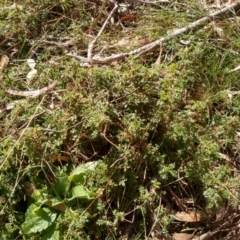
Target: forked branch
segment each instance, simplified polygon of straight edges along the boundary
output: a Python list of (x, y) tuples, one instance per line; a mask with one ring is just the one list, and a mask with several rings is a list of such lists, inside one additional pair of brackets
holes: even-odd
[(218, 17), (219, 17), (225, 14), (238, 10), (240, 7), (240, 3), (239, 1), (237, 2), (232, 4), (222, 9), (208, 15), (198, 20), (188, 24), (188, 25), (182, 28), (178, 29), (175, 30), (166, 36), (159, 39), (149, 44), (143, 46), (132, 51), (125, 53), (120, 53), (107, 57), (98, 57), (88, 58), (76, 55), (69, 53), (66, 55), (85, 63), (93, 63), (106, 64), (123, 59), (131, 55), (137, 55), (139, 56), (154, 49), (164, 42), (165, 41), (173, 38), (176, 36), (194, 29), (199, 26), (203, 25), (205, 23), (212, 21)]

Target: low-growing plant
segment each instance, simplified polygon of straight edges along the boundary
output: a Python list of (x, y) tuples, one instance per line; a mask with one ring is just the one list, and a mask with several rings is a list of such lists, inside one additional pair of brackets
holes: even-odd
[[(110, 1), (41, 1), (36, 4), (31, 0), (13, 5), (5, 3), (1, 11), (0, 35), (2, 52), (11, 57), (9, 67), (0, 69), (1, 86), (0, 173), (0, 223), (0, 230), (2, 239), (160, 239), (177, 232), (203, 233), (220, 221), (218, 213), (224, 210), (230, 214), (239, 205), (239, 191), (238, 168), (236, 162), (239, 152), (238, 134), (239, 122), (239, 86), (238, 73), (233, 70), (239, 62), (238, 49), (238, 27), (235, 18), (221, 19), (196, 30), (163, 43), (160, 49), (139, 57), (133, 56), (106, 65), (90, 64), (87, 68), (64, 53), (74, 51), (87, 55), (87, 43), (91, 42), (111, 8)], [(174, 28), (184, 26), (202, 16), (207, 7), (193, 1), (186, 0), (181, 3), (175, 2), (167, 7), (160, 7), (138, 3), (131, 17), (136, 20), (125, 23), (120, 12), (116, 13), (93, 49), (94, 54), (100, 52), (104, 56), (125, 48), (122, 36), (129, 35), (129, 50), (142, 43), (155, 40)], [(52, 89), (34, 98), (9, 95), (7, 89), (24, 90), (40, 89), (57, 79), (59, 83)], [(25, 58), (36, 58), (37, 75), (30, 81), (25, 81), (28, 69)], [(177, 219), (176, 212), (186, 213), (193, 212), (202, 215), (196, 221), (200, 225)], [(220, 27), (224, 36), (219, 34)], [(144, 24), (147, 20), (149, 29)]]

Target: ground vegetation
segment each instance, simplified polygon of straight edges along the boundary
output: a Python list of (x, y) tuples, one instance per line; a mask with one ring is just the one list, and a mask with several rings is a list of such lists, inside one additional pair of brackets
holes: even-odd
[(240, 234), (240, 215), (239, 210), (240, 190), (239, 173), (240, 131), (240, 97), (239, 68), (240, 60), (239, 15), (240, 3), (222, 0), (218, 1), (171, 0), (167, 1), (138, 0), (132, 1), (91, 0), (5, 1), (0, 2), (0, 165), (0, 227), (1, 239), (152, 239), (233, 239)]

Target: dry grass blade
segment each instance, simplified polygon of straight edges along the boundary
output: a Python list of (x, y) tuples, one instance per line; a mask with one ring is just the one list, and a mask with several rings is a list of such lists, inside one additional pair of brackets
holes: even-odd
[(3, 69), (7, 67), (9, 63), (9, 59), (7, 55), (5, 54), (3, 54), (0, 61), (0, 79), (4, 78), (3, 77)]
[(173, 235), (173, 239), (176, 240), (191, 240), (193, 236), (192, 234), (180, 233), (174, 233)]

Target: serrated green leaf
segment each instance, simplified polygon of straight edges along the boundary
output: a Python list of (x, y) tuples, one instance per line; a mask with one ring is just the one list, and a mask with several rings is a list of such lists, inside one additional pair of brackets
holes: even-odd
[(34, 233), (41, 232), (51, 226), (54, 221), (56, 220), (58, 213), (58, 212), (52, 209), (46, 208), (39, 208), (35, 206), (37, 205), (32, 204), (28, 209), (26, 214), (26, 218), (24, 223), (22, 224), (21, 228), (22, 232), (24, 235), (28, 235)]
[(35, 205), (36, 203), (40, 204), (40, 206), (42, 205), (45, 200), (48, 196), (47, 189), (39, 189), (41, 190), (36, 190), (32, 195), (31, 197), (35, 200)]
[(83, 164), (82, 164), (72, 171), (72, 172), (69, 177), (68, 176), (69, 181), (75, 181), (73, 182), (84, 184), (84, 175), (89, 171), (94, 171), (95, 167), (96, 167), (98, 163), (97, 161), (95, 162), (90, 162)]

